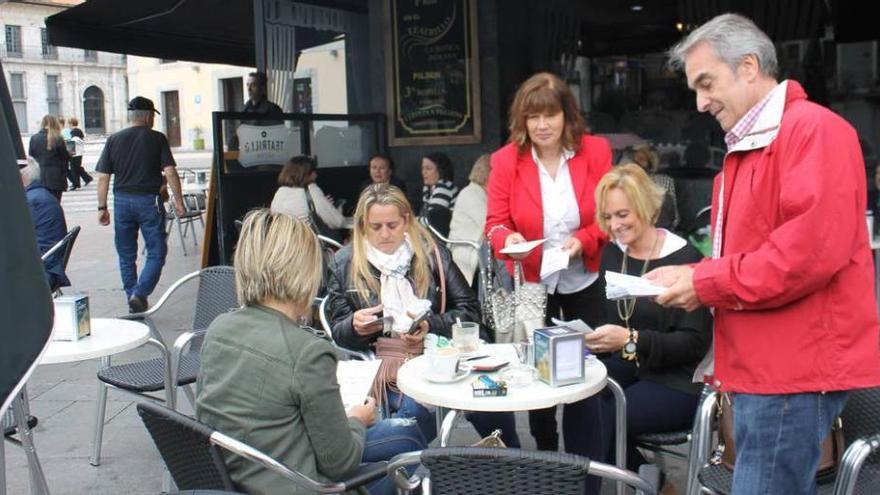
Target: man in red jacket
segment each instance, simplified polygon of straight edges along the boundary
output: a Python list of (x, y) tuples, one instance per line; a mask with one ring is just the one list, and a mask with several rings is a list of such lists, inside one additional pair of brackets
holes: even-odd
[(864, 221), (866, 188), (861, 150), (855, 130), (843, 118), (809, 100), (797, 81), (776, 82), (777, 62), (774, 44), (750, 19), (727, 13), (710, 20), (670, 50), (671, 65), (684, 68), (689, 86), (696, 92), (697, 110), (713, 114), (725, 132), (728, 150), (722, 171), (715, 179), (712, 217), (713, 257), (695, 265), (660, 268), (647, 277), (669, 288), (657, 302), (690, 310), (704, 304), (715, 309), (714, 370), (710, 352), (696, 379), (710, 378), (720, 390), (734, 393), (735, 438), (737, 454), (733, 494), (774, 493), (815, 494), (814, 474), (819, 460), (821, 442), (846, 401), (847, 391), (880, 385), (880, 350), (871, 253)]

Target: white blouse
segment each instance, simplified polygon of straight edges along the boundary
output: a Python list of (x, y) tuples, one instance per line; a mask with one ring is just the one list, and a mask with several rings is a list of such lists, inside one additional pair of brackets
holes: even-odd
[[(294, 187), (280, 186), (276, 192), (270, 207), (271, 211), (290, 215), (303, 220), (309, 220), (309, 210), (305, 194), (305, 189), (301, 187)], [(342, 228), (345, 222), (345, 218), (339, 210), (331, 204), (317, 184), (313, 183), (308, 185), (310, 195), (314, 204), (317, 215), (331, 228), (337, 229)]]
[[(541, 246), (545, 253), (549, 249), (561, 247), (580, 227), (580, 217), (579, 208), (571, 178), (568, 162), (575, 154), (570, 150), (563, 150), (555, 179), (551, 177), (539, 159), (533, 146), (532, 155), (538, 169), (542, 196), (544, 236), (548, 240)], [(579, 292), (594, 283), (599, 277), (599, 273), (587, 271), (582, 256), (571, 258), (567, 269), (553, 273), (542, 279), (549, 293), (569, 294)]]

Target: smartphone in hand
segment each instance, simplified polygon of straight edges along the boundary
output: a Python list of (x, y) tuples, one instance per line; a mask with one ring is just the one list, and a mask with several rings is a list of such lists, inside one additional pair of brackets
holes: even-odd
[(425, 311), (414, 318), (412, 324), (406, 334), (411, 334), (415, 333), (419, 330), (421, 322), (425, 321), (429, 317), (431, 313), (430, 311)]
[(377, 329), (381, 330), (385, 328), (390, 328), (393, 323), (393, 317), (389, 315), (388, 316), (380, 317), (375, 320), (364, 325), (364, 327), (371, 329)]

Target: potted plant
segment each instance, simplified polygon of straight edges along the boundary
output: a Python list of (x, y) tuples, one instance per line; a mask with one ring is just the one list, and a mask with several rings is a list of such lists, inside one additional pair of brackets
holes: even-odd
[(203, 135), (203, 130), (201, 126), (197, 125), (192, 129), (193, 135), (193, 149), (198, 150), (205, 150), (205, 141)]

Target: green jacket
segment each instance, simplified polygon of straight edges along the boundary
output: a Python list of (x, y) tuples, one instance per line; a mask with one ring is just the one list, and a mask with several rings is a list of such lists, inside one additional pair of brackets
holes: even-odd
[[(202, 347), (196, 406), (197, 417), (217, 430), (258, 449), (304, 474), (320, 481), (340, 481), (353, 474), (361, 463), (365, 439), (365, 427), (359, 420), (347, 417), (340, 396), (336, 377), (337, 357), (330, 343), (304, 329), (279, 312), (260, 306), (247, 306), (239, 310), (220, 316), (210, 325)], [(234, 484), (251, 494), (289, 494), (312, 493), (255, 463), (226, 452), (225, 456)]]

